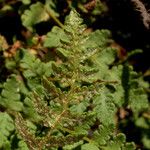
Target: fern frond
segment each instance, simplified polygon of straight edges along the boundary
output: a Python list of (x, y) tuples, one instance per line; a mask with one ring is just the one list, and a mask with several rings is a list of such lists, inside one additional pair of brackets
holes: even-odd
[[(111, 40), (109, 40), (110, 32), (106, 30), (98, 30), (94, 32), (87, 32), (80, 15), (73, 9), (68, 17), (67, 17), (63, 28), (55, 27), (47, 35), (44, 41), (44, 46), (54, 51), (55, 55), (53, 59), (46, 63), (37, 58), (26, 50), (22, 49), (20, 52), (22, 53), (22, 57), (19, 63), (20, 71), (22, 76), (25, 80), (22, 84), (13, 77), (9, 79), (4, 83), (0, 99), (0, 104), (5, 108), (12, 111), (15, 118), (15, 123), (17, 132), (25, 142), (29, 149), (36, 149), (40, 150), (45, 149), (72, 149), (78, 147), (83, 150), (89, 148), (97, 150), (100, 149), (135, 149), (132, 143), (127, 143), (124, 135), (116, 133), (116, 113), (119, 108), (124, 106), (130, 108), (136, 116), (148, 107), (147, 97), (144, 92), (143, 87), (147, 85), (142, 79), (138, 81), (139, 78), (132, 68), (121, 65), (115, 66), (114, 62), (116, 57), (116, 50), (111, 48), (109, 44)], [(32, 123), (35, 128), (33, 131), (31, 126), (28, 122)], [(19, 86), (21, 92), (17, 91)], [(30, 10), (34, 11), (33, 6)], [(30, 26), (34, 25), (34, 23), (28, 25)]]

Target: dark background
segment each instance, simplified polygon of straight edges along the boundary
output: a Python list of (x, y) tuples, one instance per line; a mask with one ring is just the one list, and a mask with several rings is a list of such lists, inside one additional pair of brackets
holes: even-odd
[[(99, 25), (102, 28), (110, 29), (112, 31), (113, 39), (128, 51), (130, 51), (136, 49), (143, 49), (143, 54), (139, 54), (134, 57), (133, 58), (136, 63), (134, 63), (135, 68), (138, 72), (139, 71), (145, 72), (148, 68), (150, 68), (150, 59), (149, 55), (150, 47), (150, 29), (148, 29), (143, 25), (142, 18), (140, 15), (140, 12), (137, 11), (131, 0), (105, 0), (108, 6), (109, 10), (109, 11), (106, 16), (97, 20), (97, 21), (94, 25), (95, 28), (98, 28)], [(145, 1), (143, 1), (148, 11), (150, 8), (150, 2), (149, 0)]]

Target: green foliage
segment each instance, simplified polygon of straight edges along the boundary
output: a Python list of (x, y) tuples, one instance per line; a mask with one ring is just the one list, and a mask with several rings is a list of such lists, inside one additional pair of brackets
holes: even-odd
[(81, 150), (99, 150), (99, 148), (95, 145), (91, 143), (90, 145), (89, 143), (87, 144), (82, 145)]
[(37, 86), (41, 83), (40, 80), (41, 82), (41, 77), (44, 76), (48, 76), (50, 75), (52, 70), (51, 69), (51, 64), (52, 64), (51, 62), (45, 63), (41, 62), (40, 59), (36, 58), (35, 56), (30, 54), (31, 53), (26, 53), (25, 50), (22, 50), (21, 53), (23, 53), (23, 57), (20, 62), (20, 66), (23, 70), (24, 68), (23, 74), (26, 79), (27, 77), (27, 83), (29, 87), (29, 88), (33, 88)]
[(22, 16), (23, 25), (27, 27), (28, 27), (29, 30), (32, 30), (32, 26), (42, 21), (44, 21), (48, 19), (49, 17), (44, 8), (43, 4), (39, 2), (38, 2), (35, 4), (31, 5), (30, 10), (26, 10)]
[(135, 149), (135, 147), (133, 143), (125, 143), (125, 136), (123, 134), (119, 134), (115, 137), (114, 137), (113, 141), (110, 141), (108, 145), (109, 146), (102, 148), (105, 150), (121, 150), (119, 149), (127, 150), (131, 150)]
[[(30, 9), (24, 11), (24, 12), (21, 17), (23, 25), (28, 29), (28, 30), (33, 31), (34, 24), (35, 25), (41, 22), (43, 22), (49, 20), (49, 18), (54, 17), (58, 17), (58, 13), (56, 12), (55, 11), (55, 6), (54, 2), (46, 0), (45, 4), (41, 3), (42, 2), (37, 2), (31, 5), (30, 8)], [(24, 1), (25, 3), (29, 3), (28, 1)]]
[[(131, 142), (126, 142), (126, 136), (122, 133), (118, 133), (117, 124), (117, 111), (122, 107), (130, 109), (133, 114), (132, 119), (136, 120), (137, 126), (141, 126), (141, 120), (138, 120), (139, 115), (148, 108), (148, 101), (147, 96), (144, 90), (148, 85), (138, 74), (136, 74), (126, 61), (124, 64), (116, 65), (115, 60), (117, 56), (117, 51), (110, 46), (110, 32), (107, 30), (97, 30), (93, 32), (88, 32), (87, 29), (79, 15), (74, 9), (66, 18), (65, 22), (62, 28), (54, 26), (50, 32), (46, 36), (42, 42), (43, 49), (47, 48), (51, 55), (48, 61), (37, 58), (37, 56), (30, 52), (30, 49), (24, 48), (19, 49), (17, 53), (17, 59), (12, 59), (16, 63), (15, 70), (10, 77), (2, 84), (1, 88), (0, 105), (6, 112), (0, 112), (0, 136), (2, 140), (0, 146), (5, 149), (18, 149), (25, 150), (32, 149), (45, 150), (52, 149), (56, 150), (60, 148), (67, 150), (71, 149), (92, 150), (121, 150), (135, 150), (135, 144)], [(47, 0), (45, 4), (38, 2), (31, 5), (30, 10), (26, 10), (22, 16), (23, 25), (32, 31), (35, 24), (46, 20), (50, 17), (47, 13), (48, 7), (53, 6), (53, 2)], [(148, 148), (148, 139), (143, 132), (143, 141)], [(22, 1), (27, 5), (31, 1)], [(18, 145), (14, 148), (13, 141)], [(145, 127), (147, 130), (147, 123), (145, 122)], [(9, 138), (10, 134), (13, 140)], [(4, 124), (9, 125), (4, 127)]]
[[(57, 22), (55, 23), (62, 27), (64, 25), (59, 21), (59, 17), (62, 17), (64, 20), (64, 16), (73, 8), (77, 9), (85, 15), (89, 17), (87, 17), (87, 22), (91, 23), (95, 21), (98, 16), (99, 15), (107, 11), (107, 7), (106, 4), (98, 0), (94, 0), (93, 2), (89, 2), (89, 0), (80, 0), (74, 1), (62, 0), (61, 2), (58, 0), (50, 0), (38, 1), (24, 0), (16, 1), (10, 2), (5, 1), (7, 2), (0, 1), (1, 6), (0, 15), (4, 16), (7, 15), (8, 12), (10, 12), (14, 13), (16, 10), (17, 9), (21, 18), (23, 26), (25, 27), (32, 32), (36, 32), (35, 26), (38, 24), (42, 23)], [(61, 9), (60, 10), (60, 5), (63, 8)], [(14, 10), (14, 6), (16, 5), (16, 7)]]
[(23, 107), (23, 105), (21, 101), (20, 102), (20, 98), (19, 89), (20, 91), (19, 83), (17, 83), (16, 79), (13, 75), (10, 79), (6, 79), (8, 80), (4, 83), (3, 88), (4, 88), (1, 93), (0, 102), (0, 103), (2, 106), (15, 111), (21, 111)]
[(0, 112), (0, 149), (10, 149), (11, 145), (10, 144), (9, 138), (12, 133), (14, 130), (15, 129), (13, 119), (6, 113)]
[(142, 141), (145, 148), (150, 149), (150, 135), (149, 137), (150, 133), (149, 127), (150, 125), (150, 118), (148, 117), (149, 115), (149, 113), (145, 113), (144, 115), (138, 118), (137, 119), (135, 122), (136, 125), (141, 132), (142, 137)]

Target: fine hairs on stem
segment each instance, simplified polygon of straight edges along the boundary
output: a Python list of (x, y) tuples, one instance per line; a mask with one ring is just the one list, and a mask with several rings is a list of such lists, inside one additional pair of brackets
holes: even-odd
[(135, 5), (137, 10), (140, 12), (143, 20), (143, 23), (148, 30), (150, 27), (150, 13), (149, 15), (148, 11), (143, 3), (139, 0), (131, 0)]

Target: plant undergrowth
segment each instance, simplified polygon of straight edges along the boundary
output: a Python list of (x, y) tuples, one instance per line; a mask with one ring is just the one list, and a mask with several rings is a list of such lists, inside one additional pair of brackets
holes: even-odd
[[(132, 66), (128, 64), (128, 57), (122, 61), (118, 61), (118, 51), (111, 46), (112, 41), (110, 31), (104, 30), (89, 31), (78, 13), (73, 9), (66, 18), (64, 25), (55, 20), (61, 27), (55, 26), (42, 38), (40, 43), (34, 36), (28, 45), (33, 45), (40, 50), (38, 52), (32, 47), (27, 47), (23, 44), (18, 42), (10, 49), (4, 37), (0, 36), (1, 61), (5, 65), (0, 71), (6, 74), (2, 76), (3, 80), (0, 84), (0, 149), (9, 150), (58, 150), (56, 149), (72, 150), (133, 150), (139, 147), (133, 142), (137, 142), (128, 140), (121, 129), (129, 123), (127, 122), (133, 122), (135, 127), (141, 129), (141, 141), (144, 147), (148, 149), (150, 141), (149, 133), (149, 126), (150, 122), (148, 97), (146, 91), (149, 87), (148, 83), (144, 81), (142, 76), (134, 71)], [(29, 30), (33, 31), (32, 25), (39, 22), (32, 22), (28, 19), (23, 23)], [(33, 7), (42, 7), (40, 3), (35, 4), (38, 5), (30, 7), (32, 11), (37, 10)], [(28, 10), (22, 17), (23, 18), (30, 13)], [(45, 18), (47, 17), (45, 13)]]

